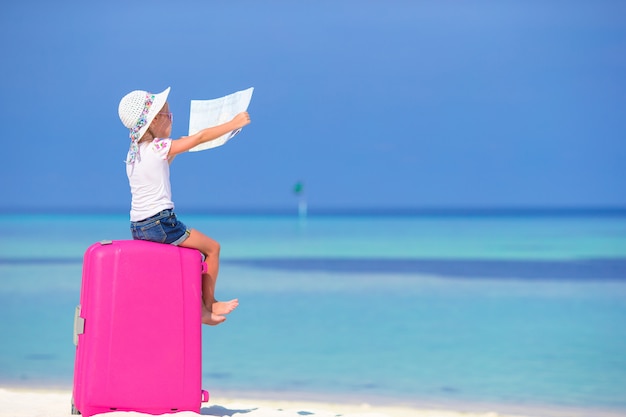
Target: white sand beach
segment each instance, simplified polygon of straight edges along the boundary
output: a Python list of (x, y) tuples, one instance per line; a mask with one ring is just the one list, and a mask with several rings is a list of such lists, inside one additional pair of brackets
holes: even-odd
[[(291, 401), (225, 398), (211, 398), (210, 402), (202, 406), (201, 415), (225, 417), (300, 417), (304, 416), (317, 417), (474, 417), (523, 417), (518, 414), (501, 414), (494, 412), (477, 413), (456, 411), (419, 409), (409, 407), (379, 406), (368, 404), (347, 404), (301, 401)], [(71, 391), (64, 391), (0, 388), (0, 417), (71, 417)], [(141, 417), (149, 415), (144, 413), (116, 411), (99, 415), (109, 417)], [(198, 415), (191, 412), (180, 412), (167, 415), (179, 417), (192, 417)]]
[[(219, 417), (301, 417), (305, 416), (316, 417), (626, 417), (622, 410), (597, 409), (557, 408), (549, 407), (516, 409), (509, 406), (481, 406), (482, 411), (470, 411), (459, 405), (458, 410), (449, 410), (432, 407), (418, 407), (403, 405), (331, 402), (304, 400), (289, 400), (246, 398), (238, 398), (228, 396), (211, 397), (210, 401), (202, 406), (200, 415)], [(73, 417), (71, 413), (71, 390), (62, 389), (58, 390), (29, 388), (0, 387), (0, 417)], [(117, 411), (96, 415), (100, 417), (150, 417), (147, 413)], [(177, 417), (193, 417), (199, 415), (192, 412), (176, 412), (162, 415)]]

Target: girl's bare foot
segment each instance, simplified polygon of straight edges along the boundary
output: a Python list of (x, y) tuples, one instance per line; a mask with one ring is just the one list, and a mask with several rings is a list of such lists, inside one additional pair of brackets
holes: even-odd
[(226, 317), (223, 316), (212, 312), (208, 310), (204, 304), (202, 304), (202, 323), (205, 324), (214, 326), (219, 324), (225, 321)]
[(215, 301), (212, 305), (212, 310), (214, 314), (220, 315), (224, 315), (228, 314), (234, 310), (238, 305), (238, 299), (233, 299), (233, 300), (222, 302)]

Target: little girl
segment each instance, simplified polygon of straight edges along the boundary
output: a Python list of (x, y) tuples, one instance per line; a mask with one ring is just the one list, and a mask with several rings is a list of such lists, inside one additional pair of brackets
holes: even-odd
[(169, 166), (176, 155), (187, 151), (197, 145), (217, 138), (229, 132), (243, 127), (251, 122), (247, 112), (238, 113), (231, 121), (176, 140), (170, 139), (173, 117), (169, 110), (167, 99), (170, 87), (158, 94), (153, 94), (146, 91), (133, 91), (122, 98), (118, 110), (121, 121), (130, 131), (131, 142), (126, 161), (126, 169), (132, 195), (132, 201), (130, 215), (132, 235), (134, 239), (146, 240), (192, 248), (200, 251), (206, 256), (207, 271), (202, 278), (202, 323), (215, 326), (226, 320), (225, 315), (234, 310), (238, 305), (238, 299), (223, 302), (216, 301), (215, 288), (219, 266), (220, 245), (216, 241), (194, 229), (190, 229), (177, 219), (173, 211), (174, 207), (171, 196)]

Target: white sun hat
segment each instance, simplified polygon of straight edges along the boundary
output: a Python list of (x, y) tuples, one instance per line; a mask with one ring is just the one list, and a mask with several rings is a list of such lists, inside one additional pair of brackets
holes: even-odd
[(156, 94), (141, 90), (136, 90), (129, 93), (121, 99), (118, 109), (118, 113), (121, 121), (130, 131), (131, 145), (126, 163), (133, 163), (137, 155), (138, 149), (138, 141), (146, 132), (154, 118), (160, 111), (166, 103), (170, 88), (169, 86), (163, 92)]

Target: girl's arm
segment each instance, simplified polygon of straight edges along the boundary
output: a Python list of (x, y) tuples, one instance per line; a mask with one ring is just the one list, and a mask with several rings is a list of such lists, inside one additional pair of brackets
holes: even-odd
[(243, 112), (238, 114), (230, 121), (220, 125), (204, 129), (193, 135), (179, 138), (181, 139), (172, 140), (168, 155), (171, 164), (171, 161), (175, 155), (185, 152), (194, 147), (200, 144), (216, 139), (225, 134), (232, 131), (243, 127), (250, 123), (250, 118), (247, 112)]

